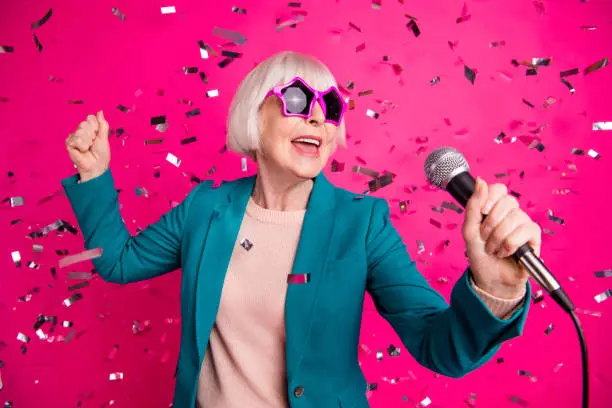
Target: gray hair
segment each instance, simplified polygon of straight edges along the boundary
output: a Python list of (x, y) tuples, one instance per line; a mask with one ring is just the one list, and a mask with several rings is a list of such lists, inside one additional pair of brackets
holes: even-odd
[[(332, 86), (337, 86), (337, 82), (328, 67), (315, 57), (291, 51), (283, 51), (269, 57), (253, 68), (241, 82), (232, 100), (227, 121), (227, 147), (235, 152), (255, 159), (255, 152), (259, 150), (261, 132), (260, 107), (268, 91), (275, 86), (289, 81), (297, 75), (306, 80), (309, 85), (318, 90), (325, 90)], [(344, 118), (337, 129), (336, 141), (338, 145), (346, 146), (346, 134)]]

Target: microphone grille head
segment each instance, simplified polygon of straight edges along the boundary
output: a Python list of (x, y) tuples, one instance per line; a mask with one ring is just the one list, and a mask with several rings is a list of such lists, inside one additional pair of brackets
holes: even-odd
[(440, 147), (431, 152), (425, 161), (424, 168), (427, 179), (434, 185), (441, 189), (445, 189), (449, 181), (458, 174), (469, 171), (469, 166), (464, 156), (458, 151), (451, 147)]

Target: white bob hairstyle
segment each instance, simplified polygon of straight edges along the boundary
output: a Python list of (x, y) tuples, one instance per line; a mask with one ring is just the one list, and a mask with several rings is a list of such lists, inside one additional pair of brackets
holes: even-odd
[[(312, 56), (290, 51), (283, 51), (270, 56), (253, 68), (241, 82), (232, 100), (227, 121), (227, 147), (233, 152), (256, 159), (255, 154), (261, 146), (261, 131), (260, 108), (268, 91), (275, 86), (288, 82), (296, 76), (303, 78), (309, 85), (318, 90), (326, 90), (333, 86), (337, 86), (337, 82), (329, 69), (320, 61)], [(346, 134), (344, 118), (337, 129), (336, 144), (346, 147)]]

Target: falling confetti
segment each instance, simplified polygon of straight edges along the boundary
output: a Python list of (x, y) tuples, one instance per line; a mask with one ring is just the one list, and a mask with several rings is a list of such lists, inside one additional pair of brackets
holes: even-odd
[(49, 9), (47, 13), (39, 20), (31, 24), (31, 29), (35, 29), (41, 26), (48, 21), (52, 14), (52, 9)]
[(604, 58), (590, 65), (586, 68), (584, 70), (584, 75), (587, 75), (608, 65), (608, 58)]

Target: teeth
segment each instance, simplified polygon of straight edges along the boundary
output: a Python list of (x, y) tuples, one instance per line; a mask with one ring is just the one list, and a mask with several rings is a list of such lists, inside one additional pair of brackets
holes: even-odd
[(292, 141), (297, 142), (301, 142), (310, 143), (316, 145), (317, 147), (321, 144), (320, 143), (318, 140), (309, 138), (305, 138), (301, 137), (294, 140)]

